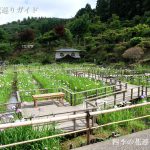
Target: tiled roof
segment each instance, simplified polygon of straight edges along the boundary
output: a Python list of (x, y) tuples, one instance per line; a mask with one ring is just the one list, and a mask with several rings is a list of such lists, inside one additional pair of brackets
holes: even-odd
[(68, 48), (65, 48), (61, 49), (55, 51), (57, 52), (79, 52), (80, 50)]

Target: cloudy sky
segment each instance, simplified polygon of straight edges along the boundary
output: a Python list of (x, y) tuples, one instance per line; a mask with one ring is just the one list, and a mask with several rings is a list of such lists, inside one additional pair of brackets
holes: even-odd
[(0, 0), (0, 24), (6, 24), (4, 23), (15, 21), (19, 19), (22, 20), (23, 18), (27, 18), (28, 16), (39, 17), (41, 16), (46, 17), (51, 17), (68, 18), (73, 17), (79, 9), (85, 7), (85, 6), (88, 2), (90, 4), (92, 8), (95, 8), (97, 0)]

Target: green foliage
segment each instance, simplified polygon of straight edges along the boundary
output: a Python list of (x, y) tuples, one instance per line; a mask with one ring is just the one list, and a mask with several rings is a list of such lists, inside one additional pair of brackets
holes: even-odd
[(1, 28), (0, 29), (0, 42), (1, 42), (5, 40), (6, 40), (7, 36), (7, 32), (5, 31)]
[(93, 11), (90, 4), (86, 4), (85, 8), (81, 8), (76, 14), (75, 17), (81, 17), (83, 15), (88, 14), (90, 17), (93, 13)]
[[(5, 130), (0, 132), (0, 140), (2, 145), (18, 142), (35, 139), (42, 137), (50, 136), (56, 134), (60, 133), (59, 132), (58, 130), (54, 130), (52, 125), (48, 125), (40, 128), (37, 127), (33, 129), (33, 127), (31, 126), (24, 127), (20, 127), (8, 129)], [(54, 139), (40, 140), (42, 141), (33, 142), (29, 144), (24, 144), (9, 148), (6, 148), (6, 150), (30, 150), (28, 149), (37, 150), (42, 150), (46, 149), (53, 150), (53, 149), (58, 150), (60, 149), (60, 138), (52, 138)]]
[[(134, 119), (132, 118), (143, 116), (148, 114), (150, 107), (148, 106), (142, 106), (144, 107), (134, 108), (127, 110), (119, 111), (107, 114), (103, 114), (98, 116), (97, 120), (98, 124), (105, 124), (113, 122), (115, 122), (123, 120)], [(139, 121), (131, 121), (124, 123), (118, 124), (114, 125), (116, 124), (106, 127), (108, 126), (104, 127), (104, 128), (108, 130), (117, 130), (115, 129), (120, 127), (123, 128), (127, 128), (125, 129), (129, 130), (133, 129), (137, 131), (140, 130), (142, 130), (146, 128), (146, 126), (143, 122), (143, 121), (139, 120), (141, 121), (137, 120)]]
[(83, 37), (86, 32), (88, 31), (89, 27), (89, 20), (88, 22), (89, 19), (87, 15), (84, 15), (80, 17), (75, 19), (71, 22), (69, 24), (70, 31), (72, 32), (73, 36)]
[(11, 46), (7, 43), (4, 43), (0, 44), (0, 59), (4, 60), (7, 56), (8, 58), (8, 56), (11, 52)]
[(134, 17), (136, 15), (140, 15), (138, 16), (144, 15), (145, 12), (150, 10), (150, 4), (149, 0), (141, 0), (143, 1), (135, 0), (131, 1), (121, 0), (97, 0), (96, 10), (98, 15), (101, 16), (102, 20), (106, 20), (105, 21), (109, 18), (110, 18), (112, 14), (116, 14), (122, 18), (124, 19), (125, 18), (130, 19)]
[(141, 42), (142, 40), (142, 38), (140, 37), (135, 37), (131, 39), (130, 38), (130, 43), (131, 47), (134, 46), (135, 46)]
[[(127, 0), (97, 0), (96, 9), (91, 8), (90, 4), (88, 4), (83, 8), (80, 9), (73, 18), (69, 19), (49, 18), (32, 18), (28, 17), (22, 21), (13, 22), (0, 27), (0, 44), (9, 43), (11, 46), (12, 54), (8, 45), (0, 49), (0, 59), (9, 59), (10, 62), (17, 63), (21, 63), (42, 62), (43, 64), (48, 63), (54, 62), (54, 54), (52, 51), (59, 48), (66, 47), (71, 47), (78, 48), (82, 50), (86, 50), (85, 52), (81, 52), (82, 58), (85, 58), (85, 61), (89, 61), (94, 62), (95, 56), (99, 63), (110, 60), (109, 58), (110, 56), (112, 60), (110, 62), (124, 61), (121, 56), (124, 51), (125, 50), (136, 45), (141, 46), (148, 53), (148, 48), (146, 42), (144, 45), (143, 41), (149, 41), (150, 33), (150, 17), (149, 0), (142, 0), (144, 1), (135, 0), (131, 1)], [(21, 42), (25, 43), (29, 41), (33, 41), (34, 46), (36, 42), (36, 49), (21, 49)], [(93, 53), (98, 52), (98, 55)], [(30, 28), (30, 32), (26, 32), (29, 30)], [(146, 57), (144, 55), (143, 59)]]
[(121, 26), (120, 19), (119, 21), (119, 16), (118, 16), (114, 14), (112, 14), (112, 18), (110, 20), (110, 27), (114, 29), (119, 29)]

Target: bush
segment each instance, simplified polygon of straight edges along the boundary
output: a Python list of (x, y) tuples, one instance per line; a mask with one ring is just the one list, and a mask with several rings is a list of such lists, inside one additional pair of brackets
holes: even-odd
[(141, 42), (142, 38), (140, 37), (135, 37), (131, 39), (130, 40), (130, 44), (131, 46), (135, 46)]
[(124, 58), (136, 61), (141, 58), (144, 54), (144, 52), (142, 48), (138, 47), (134, 47), (127, 49), (122, 56), (124, 57), (122, 58)]
[(9, 44), (5, 43), (1, 44), (0, 45), (0, 55), (1, 59), (5, 59), (11, 52), (11, 48)]

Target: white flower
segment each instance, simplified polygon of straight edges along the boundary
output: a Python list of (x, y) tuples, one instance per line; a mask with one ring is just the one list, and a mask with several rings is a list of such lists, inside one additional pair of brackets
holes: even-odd
[(16, 106), (12, 106), (11, 108), (12, 110), (16, 110)]
[(21, 120), (16, 120), (15, 123), (19, 123), (20, 121)]
[(8, 118), (13, 119), (14, 119), (14, 116), (13, 115), (9, 115)]

